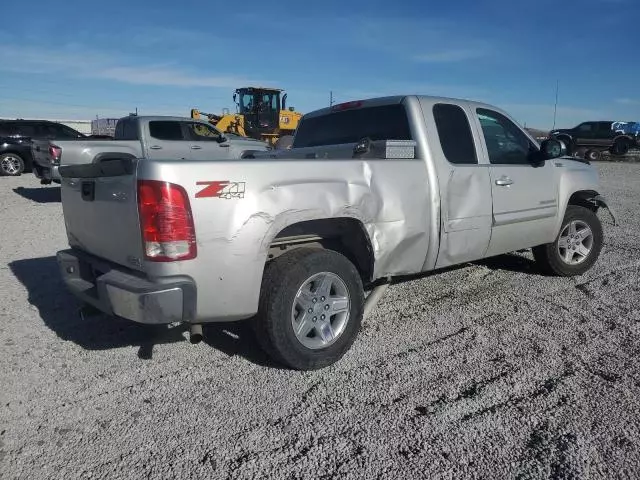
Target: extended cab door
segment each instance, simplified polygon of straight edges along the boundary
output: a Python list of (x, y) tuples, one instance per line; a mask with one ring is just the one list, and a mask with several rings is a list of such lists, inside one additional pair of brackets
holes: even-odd
[[(427, 99), (421, 99), (428, 129), (434, 141), (430, 143), (434, 164), (436, 168), (441, 201), (441, 221), (440, 246), (436, 263), (437, 268), (458, 264), (483, 258), (488, 247), (491, 233), (492, 206), (489, 170), (488, 165), (480, 163), (477, 150), (480, 140), (472, 128), (468, 112), (462, 107), (453, 103), (439, 102), (431, 104)], [(430, 110), (434, 126), (431, 125)]]
[(148, 136), (146, 140), (145, 157), (151, 159), (190, 159), (190, 153), (189, 145), (181, 122), (176, 120), (152, 120), (148, 122)]
[(493, 200), (493, 227), (487, 257), (551, 242), (555, 239), (556, 220), (558, 213), (558, 179), (557, 170), (552, 161), (546, 161), (541, 164), (532, 164), (532, 158), (538, 148), (516, 124), (504, 115), (496, 111), (483, 108), (476, 108), (477, 125), (482, 132), (485, 146), (484, 154), (488, 157), (491, 182), (491, 189)]
[(190, 150), (190, 159), (195, 160), (211, 160), (229, 158), (229, 142), (220, 142), (221, 137), (221, 133), (215, 129), (210, 125), (200, 122), (185, 122), (184, 126), (185, 128)]

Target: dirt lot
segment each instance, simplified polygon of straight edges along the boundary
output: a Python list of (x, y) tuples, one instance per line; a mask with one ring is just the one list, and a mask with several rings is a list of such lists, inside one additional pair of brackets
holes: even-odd
[(278, 369), (265, 360), (244, 325), (225, 325), (208, 328), (206, 344), (190, 345), (182, 328), (151, 328), (100, 316), (80, 320), (76, 304), (60, 283), (53, 254), (67, 245), (57, 187), (40, 187), (32, 175), (0, 179), (1, 230), (0, 255), (0, 478), (80, 478), (506, 478), (601, 479), (640, 478), (640, 297), (639, 292), (640, 164), (598, 164), (605, 190), (622, 224), (614, 228), (604, 212), (606, 244), (598, 264), (585, 276), (571, 280), (539, 276), (529, 254), (509, 255), (393, 286), (364, 327), (354, 347), (340, 363), (320, 372), (302, 373)]

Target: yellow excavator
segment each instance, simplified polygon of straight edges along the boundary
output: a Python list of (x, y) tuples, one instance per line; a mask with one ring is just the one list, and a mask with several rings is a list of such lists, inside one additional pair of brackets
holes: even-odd
[(292, 107), (287, 108), (286, 101), (287, 95), (283, 90), (259, 87), (243, 87), (235, 90), (233, 97), (237, 113), (230, 113), (228, 109), (223, 109), (221, 115), (203, 112), (195, 108), (191, 110), (191, 118), (200, 119), (204, 117), (220, 131), (265, 141), (271, 145), (277, 147), (278, 140), (293, 134), (302, 115)]

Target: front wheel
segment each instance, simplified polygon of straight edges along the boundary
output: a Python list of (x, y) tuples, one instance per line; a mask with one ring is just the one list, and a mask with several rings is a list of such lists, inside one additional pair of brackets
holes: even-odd
[(8, 153), (0, 155), (0, 174), (8, 176), (19, 176), (24, 172), (25, 166), (23, 159), (19, 155), (12, 153)]
[(330, 250), (299, 248), (282, 255), (265, 266), (258, 314), (254, 320), (254, 329), (258, 341), (265, 351), (277, 361), (297, 370), (311, 370), (325, 367), (338, 361), (352, 345), (359, 331), (363, 314), (364, 294), (361, 278), (355, 266), (343, 255)]
[(596, 214), (588, 208), (574, 205), (568, 205), (559, 234), (554, 243), (533, 247), (534, 258), (544, 272), (559, 276), (572, 276), (581, 275), (588, 271), (596, 261), (600, 253), (603, 242), (603, 233), (602, 226)]

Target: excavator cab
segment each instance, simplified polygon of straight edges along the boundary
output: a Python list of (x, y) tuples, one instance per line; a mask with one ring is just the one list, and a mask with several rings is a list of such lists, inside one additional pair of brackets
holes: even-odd
[(281, 90), (264, 88), (244, 87), (236, 90), (234, 94), (234, 100), (237, 106), (238, 113), (244, 117), (244, 129), (248, 137), (259, 138), (266, 135), (277, 135), (280, 125), (281, 95)]

